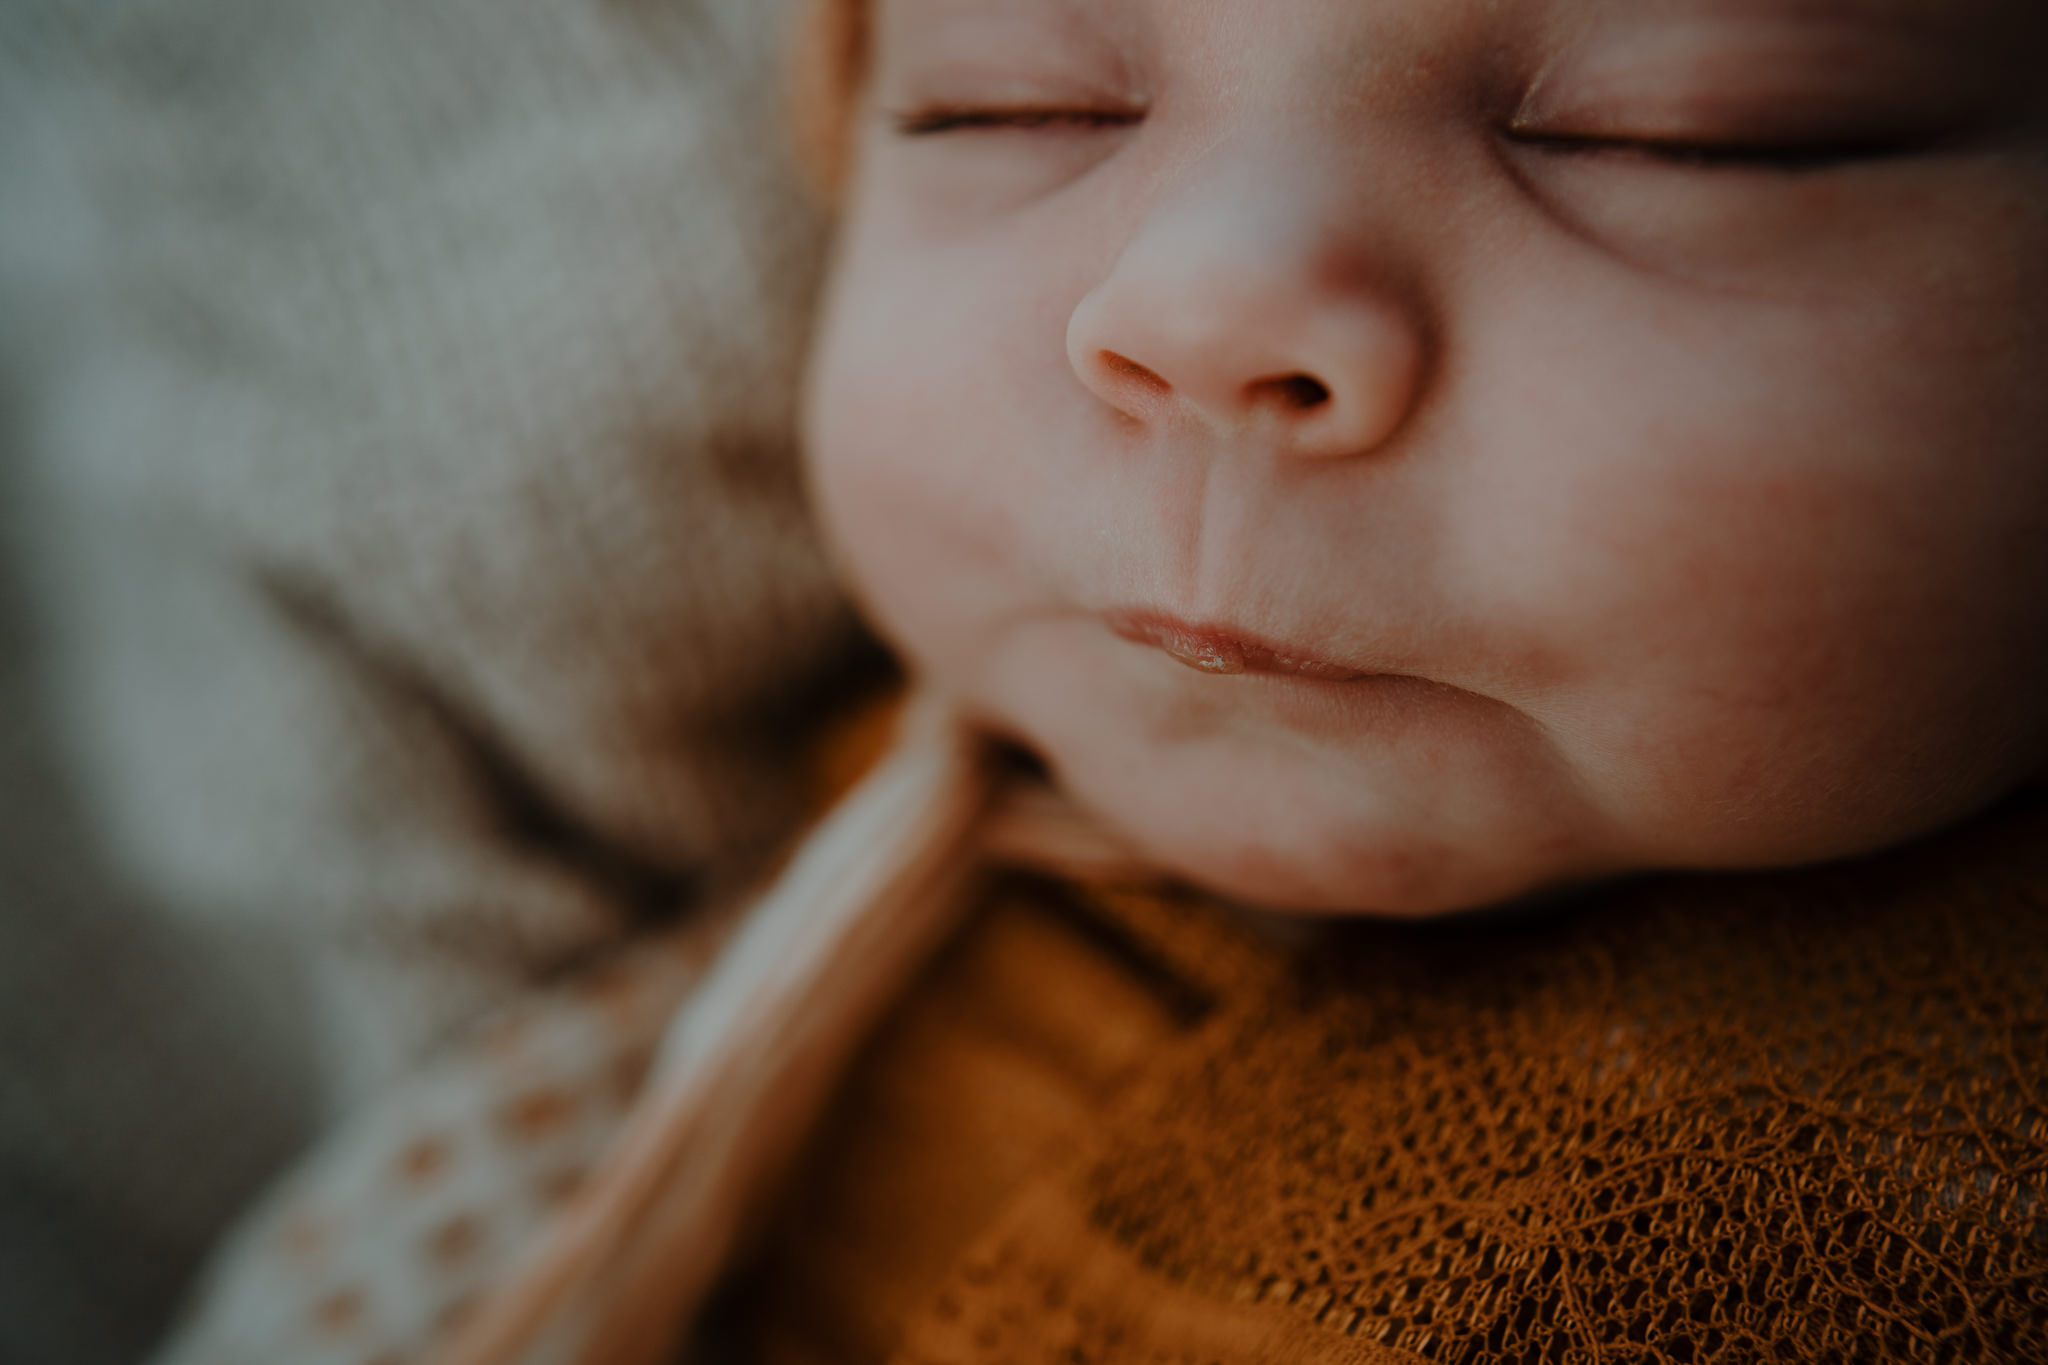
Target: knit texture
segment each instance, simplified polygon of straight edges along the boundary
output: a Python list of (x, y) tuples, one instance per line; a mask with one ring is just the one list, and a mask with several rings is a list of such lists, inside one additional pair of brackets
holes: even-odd
[[(1165, 886), (1007, 876), (978, 891), (974, 918), (898, 1005), (853, 1070), (708, 1339), (762, 1365), (1248, 1365), (1516, 1361), (2038, 1361), (2048, 1350), (2048, 899), (2048, 808), (2035, 804), (1938, 843), (1853, 867), (1775, 876), (1676, 879), (1617, 889), (1545, 911), (1418, 926), (1354, 924), (1302, 930)], [(302, 1360), (357, 1365), (426, 1361), (601, 1175), (654, 1039), (717, 945), (716, 936), (643, 942), (597, 973), (524, 1003), (338, 1131), (227, 1246), (169, 1362)]]
[[(1936, 844), (1851, 867), (1785, 875), (1678, 879), (1614, 889), (1569, 908), (1423, 926), (1341, 925), (1303, 950), (1230, 933), (1231, 914), (1180, 898), (1093, 892), (1038, 901), (1070, 941), (1105, 943), (1090, 974), (983, 971), (977, 992), (942, 976), (870, 1053), (793, 1197), (746, 1308), (765, 1357), (780, 1364), (897, 1360), (907, 1365), (1254, 1365), (1261, 1362), (1516, 1361), (2042, 1361), (2048, 1353), (2048, 813), (2037, 804)], [(1163, 903), (1212, 922), (1206, 946), (1172, 960), (1133, 914)], [(1037, 1172), (1004, 1156), (1022, 1139), (1034, 1144)]]
[(19, 0), (0, 13), (0, 170), (30, 208), (0, 228), (0, 284), (33, 411), (10, 495), (51, 639), (46, 681), (98, 820), (138, 881), (194, 914), (291, 930), (314, 956), (337, 1106), (395, 1075), (453, 1026), (696, 896), (788, 829), (805, 691), (853, 633), (802, 506), (794, 455), (794, 383), (821, 261), (823, 224), (788, 165), (777, 86), (783, 7), (754, 0), (321, 4), (306, 0)]

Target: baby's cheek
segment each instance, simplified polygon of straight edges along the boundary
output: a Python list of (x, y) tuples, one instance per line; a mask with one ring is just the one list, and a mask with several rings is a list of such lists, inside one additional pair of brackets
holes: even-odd
[(813, 364), (807, 415), (813, 493), (823, 522), (871, 618), (894, 643), (950, 687), (961, 688), (982, 668), (1011, 617), (1044, 604), (1039, 562), (1080, 520), (1047, 522), (1043, 509), (1072, 502), (1045, 489), (1051, 474), (1036, 448), (1050, 438), (1001, 409), (1002, 393), (974, 371), (974, 348), (944, 341), (960, 330), (947, 316), (910, 316), (874, 296), (891, 294), (896, 275), (879, 271), (872, 285), (865, 274), (851, 284), (830, 317)]
[(985, 521), (973, 515), (973, 504), (952, 495), (946, 487), (945, 466), (907, 442), (887, 446), (865, 441), (822, 451), (816, 483), (821, 515), (870, 622), (924, 671), (957, 676), (975, 645), (979, 622), (997, 591), (1001, 550)]
[(926, 566), (932, 558), (958, 558), (972, 547), (966, 544), (934, 545), (934, 540), (960, 540), (952, 532), (957, 523), (933, 514), (948, 499), (941, 437), (927, 431), (921, 438), (903, 410), (902, 398), (887, 369), (863, 355), (858, 335), (828, 333), (814, 369), (808, 413), (811, 481), (818, 512), (843, 564), (850, 570), (871, 616), (891, 634), (898, 633), (898, 616), (916, 613), (919, 585), (932, 586)]
[(1738, 866), (1808, 860), (1862, 852), (1921, 833), (1996, 796), (2015, 779), (1996, 754), (2039, 730), (2014, 709), (2022, 676), (2042, 677), (2007, 644), (2014, 624), (1978, 592), (1969, 525), (1916, 514), (1912, 499), (1818, 475), (1809, 481), (1675, 481), (1669, 503), (1628, 520), (1630, 532), (1609, 534), (1579, 590), (1560, 597), (1581, 604), (1582, 656), (1590, 661), (1577, 690), (1552, 703), (1583, 772), (1645, 865)]
[(2048, 414), (1991, 372), (1932, 374), (1893, 337), (1830, 309), (1761, 311), (1733, 299), (1683, 329), (1648, 334), (1622, 310), (1568, 355), (1524, 351), (1479, 357), (1498, 390), (1515, 374), (1552, 397), (1546, 406), (1480, 411), (1461, 448), (1477, 452), (1448, 485), (1445, 549), (1440, 565), (1486, 638), (1542, 640), (1556, 670), (1519, 700), (1555, 736), (1632, 858), (1646, 866), (1775, 862), (1859, 852), (1923, 832), (1993, 798), (2016, 778), (1999, 751), (2039, 741), (2040, 725), (2019, 713), (2024, 692), (2044, 682), (2038, 647), (2029, 661), (2018, 641), (2041, 638), (2040, 608), (2015, 601), (2015, 583), (2048, 581), (2037, 523), (2048, 498), (2038, 451)]

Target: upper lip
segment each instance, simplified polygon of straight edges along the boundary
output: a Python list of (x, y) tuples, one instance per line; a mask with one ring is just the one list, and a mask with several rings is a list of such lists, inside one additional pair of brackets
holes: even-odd
[(1207, 673), (1226, 674), (1254, 673), (1306, 677), (1323, 681), (1347, 682), (1373, 675), (1371, 671), (1328, 659), (1292, 643), (1265, 638), (1227, 624), (1191, 622), (1161, 612), (1138, 609), (1123, 609), (1103, 613), (1110, 630), (1126, 640), (1158, 648), (1183, 664)]

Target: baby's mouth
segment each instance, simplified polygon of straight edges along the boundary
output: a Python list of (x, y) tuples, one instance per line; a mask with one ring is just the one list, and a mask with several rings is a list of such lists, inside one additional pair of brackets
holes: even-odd
[(1125, 640), (1159, 649), (1186, 666), (1210, 674), (1265, 674), (1301, 677), (1330, 682), (1350, 682), (1369, 676), (1368, 672), (1324, 659), (1287, 643), (1262, 640), (1227, 626), (1191, 623), (1151, 611), (1111, 611), (1103, 616), (1112, 631)]

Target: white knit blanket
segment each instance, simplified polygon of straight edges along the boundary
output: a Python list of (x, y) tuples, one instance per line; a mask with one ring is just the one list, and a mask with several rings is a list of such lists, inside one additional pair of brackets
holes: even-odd
[[(652, 918), (677, 913), (785, 827), (795, 802), (789, 753), (803, 690), (848, 649), (853, 630), (805, 521), (792, 453), (794, 383), (820, 257), (822, 222), (787, 165), (774, 72), (785, 7), (759, 0), (9, 0), (0, 6), (0, 356), (23, 423), (0, 496), (47, 634), (36, 672), (96, 831), (151, 898), (297, 955), (330, 1108), (382, 1085), (452, 1026), (553, 976)], [(79, 983), (50, 979), (48, 1009), (61, 1018)]]

